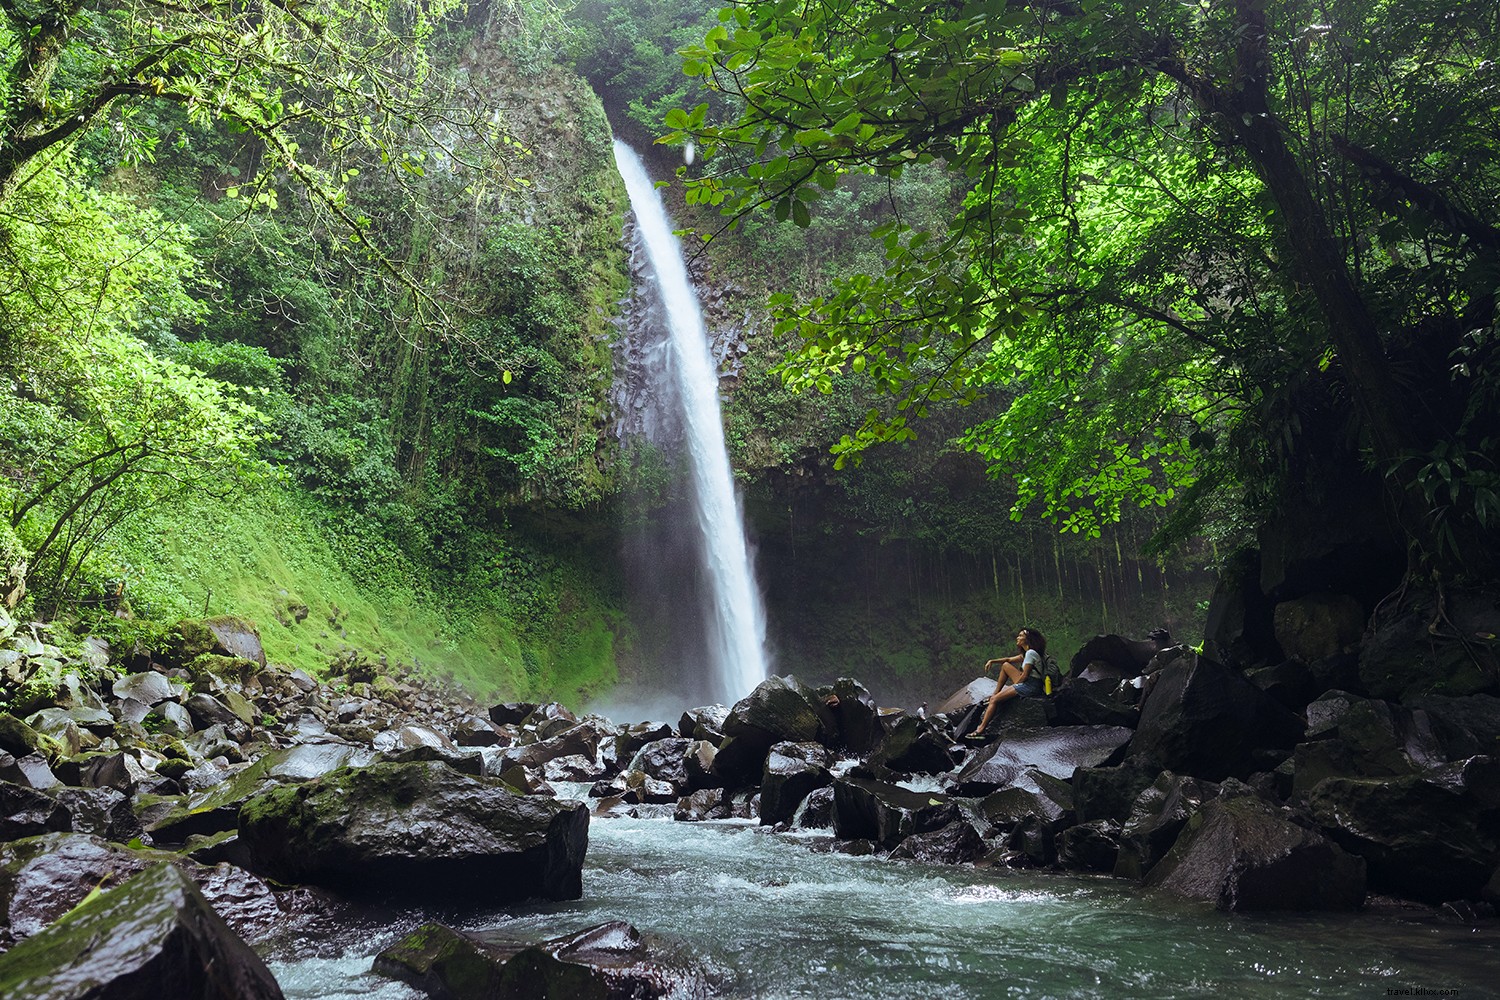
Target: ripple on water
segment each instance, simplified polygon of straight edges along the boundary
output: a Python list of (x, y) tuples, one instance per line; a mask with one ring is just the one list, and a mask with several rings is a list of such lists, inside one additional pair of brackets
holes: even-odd
[[(870, 1000), (887, 997), (980, 1000), (991, 997), (1190, 998), (1217, 994), (1254, 1000), (1385, 995), (1388, 988), (1460, 988), (1463, 998), (1492, 996), (1500, 975), (1500, 935), (1472, 936), (1457, 928), (1367, 916), (1236, 916), (1151, 895), (1116, 880), (1024, 871), (946, 868), (816, 851), (748, 824), (689, 824), (609, 819), (592, 822), (583, 899), (512, 907), (447, 919), (468, 929), (530, 942), (617, 918), (678, 943), (722, 972), (732, 1000)], [(374, 996), (384, 1000), (416, 1000), (405, 988), (367, 975), (368, 963), (342, 958), (320, 968), (317, 960), (273, 966), (291, 998)]]

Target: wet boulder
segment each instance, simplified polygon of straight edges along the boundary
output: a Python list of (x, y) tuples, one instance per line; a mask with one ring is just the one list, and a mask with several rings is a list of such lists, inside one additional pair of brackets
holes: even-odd
[(682, 795), (689, 791), (686, 759), (694, 744), (693, 740), (680, 737), (673, 737), (654, 741), (643, 746), (630, 762), (626, 772), (640, 771), (650, 778), (665, 782), (681, 790)]
[(500, 704), (490, 707), (487, 713), (491, 722), (498, 726), (517, 726), (539, 707), (536, 703), (519, 702)]
[(816, 788), (829, 785), (833, 781), (830, 770), (834, 762), (829, 750), (817, 743), (777, 743), (770, 749), (762, 773), (760, 821), (765, 826), (790, 820), (805, 797)]
[(250, 799), (241, 807), (239, 829), (257, 870), (282, 881), (311, 882), (353, 890), (439, 892), (500, 902), (530, 898), (573, 899), (582, 895), (581, 868), (587, 844), (588, 811), (584, 804), (541, 796), (519, 796), (500, 780), (465, 776), (437, 762), (402, 764), (387, 763), (336, 772), (315, 782), (277, 788)]
[(833, 806), (834, 792), (830, 785), (812, 790), (806, 797), (793, 818), (793, 825), (800, 829), (830, 829), (833, 824), (832, 810)]
[(58, 787), (51, 793), (61, 807), (65, 809), (69, 820), (67, 829), (77, 833), (91, 834), (112, 842), (125, 843), (144, 836), (144, 831), (132, 807), (131, 799), (114, 788), (90, 788)]
[(1142, 791), (1133, 804), (1129, 816), (1120, 831), (1119, 848), (1113, 871), (1118, 876), (1140, 880), (1165, 856), (1192, 815), (1220, 792), (1217, 784), (1164, 771), (1153, 784)]
[(1077, 677), (1096, 664), (1108, 665), (1110, 676), (1125, 678), (1139, 676), (1158, 652), (1171, 644), (1171, 636), (1164, 630), (1158, 629), (1149, 634), (1147, 639), (1134, 640), (1115, 634), (1097, 635), (1087, 642), (1070, 660), (1069, 677)]
[(1120, 825), (1112, 820), (1095, 820), (1062, 830), (1056, 837), (1056, 855), (1058, 863), (1066, 868), (1074, 870), (1108, 872), (1114, 870), (1120, 848)]
[(556, 781), (577, 783), (597, 781), (604, 777), (599, 768), (592, 760), (581, 755), (569, 755), (548, 760), (542, 767), (542, 781), (549, 783)]
[(8, 781), (0, 781), (0, 841), (7, 841), (71, 829), (71, 820), (67, 809), (51, 796), (30, 786)]
[(1272, 613), (1273, 633), (1280, 648), (1290, 657), (1309, 663), (1348, 651), (1359, 643), (1364, 630), (1365, 614), (1360, 602), (1349, 595), (1318, 592), (1276, 604)]
[(1284, 810), (1255, 797), (1213, 800), (1192, 816), (1174, 846), (1148, 876), (1147, 885), (1212, 904), (1225, 911), (1303, 910), (1353, 910), (1362, 906), (1365, 895), (1365, 863), (1318, 832), (1293, 822)]
[(902, 840), (890, 853), (891, 860), (912, 860), (932, 864), (952, 865), (968, 863), (983, 855), (986, 846), (980, 835), (969, 822), (962, 818), (956, 818), (939, 829), (911, 835)]
[(891, 727), (876, 751), (870, 755), (870, 763), (898, 772), (932, 774), (946, 772), (953, 767), (953, 758), (948, 750), (952, 742), (931, 722), (911, 716), (904, 716)]
[(1293, 711), (1300, 712), (1321, 692), (1323, 686), (1311, 668), (1302, 660), (1290, 659), (1273, 666), (1267, 666), (1246, 671), (1245, 678), (1275, 701)]
[(1304, 795), (1326, 777), (1382, 777), (1412, 774), (1446, 763), (1446, 758), (1426, 712), (1413, 711), (1378, 700), (1364, 698), (1342, 691), (1331, 691), (1307, 705), (1307, 740), (1296, 747), (1293, 759), (1293, 794)]
[(706, 740), (716, 743), (721, 742), (725, 734), (723, 727), (729, 713), (727, 706), (715, 704), (684, 710), (678, 724), (677, 734), (685, 738)]
[(1409, 700), (1406, 704), (1412, 711), (1424, 711), (1432, 721), (1433, 729), (1447, 760), (1460, 760), (1483, 755), (1500, 757), (1500, 698), (1486, 694), (1476, 694), (1463, 697), (1453, 697), (1441, 695), (1425, 695)]
[(171, 861), (192, 878), (219, 913), (241, 934), (261, 934), (279, 921), (278, 902), (267, 886), (248, 873), (228, 865), (208, 867), (159, 850), (129, 847), (86, 834), (56, 833), (0, 844), (0, 924), (13, 938), (24, 938), (38, 933), (89, 895), (94, 888), (114, 886), (162, 861)]
[(1137, 706), (1140, 691), (1131, 685), (1108, 680), (1091, 681), (1080, 679), (1072, 679), (1053, 695), (1052, 702), (1055, 724), (1064, 726), (1083, 725), (1103, 725), (1134, 728), (1139, 718)]
[(1122, 727), (1098, 726), (1070, 726), (1015, 731), (1007, 734), (1000, 742), (989, 745), (978, 751), (956, 774), (954, 780), (961, 795), (980, 795), (1007, 786), (1026, 770), (1036, 770), (1062, 780), (1071, 780), (1078, 769), (1102, 767), (1117, 761), (1131, 737), (1131, 731)]
[(19, 757), (14, 757), (0, 750), (0, 779), (44, 791), (56, 788), (60, 784), (60, 779), (43, 755), (34, 753)]
[(566, 756), (582, 756), (592, 759), (596, 756), (600, 742), (603, 737), (598, 727), (590, 724), (565, 723), (565, 727), (552, 735), (530, 743), (507, 746), (499, 755), (501, 763), (497, 770), (504, 770), (516, 765), (532, 768), (539, 768), (550, 760)]
[(207, 619), (201, 623), (213, 637), (213, 645), (209, 651), (224, 656), (254, 661), (261, 670), (267, 666), (267, 660), (258, 631), (254, 624), (244, 619), (232, 616), (220, 616)]
[(112, 684), (112, 691), (115, 697), (120, 700), (132, 699), (148, 706), (153, 706), (165, 700), (184, 696), (187, 692), (180, 686), (174, 685), (164, 674), (148, 671), (122, 676)]
[(137, 808), (143, 826), (157, 843), (180, 844), (193, 835), (209, 835), (233, 829), (238, 825), (239, 811), (242, 803), (282, 781), (271, 773), (286, 763), (293, 753), (302, 753), (299, 749), (266, 754), (252, 764), (234, 771), (224, 771), (203, 790), (182, 796), (138, 799)]
[(1031, 825), (1049, 837), (1076, 822), (1070, 786), (1064, 781), (1039, 772), (1027, 771), (1018, 776), (1009, 786), (986, 795), (978, 804), (978, 816), (983, 820), (985, 836), (997, 833), (1007, 833), (1023, 825)]
[(449, 733), (450, 739), (459, 746), (476, 747), (493, 746), (501, 744), (507, 740), (500, 730), (490, 721), (476, 715), (464, 714), (450, 728)]
[[(1495, 591), (1477, 591), (1449, 585), (1444, 591), (1441, 606), (1431, 589), (1408, 588), (1400, 605), (1381, 619), (1380, 627), (1359, 645), (1358, 674), (1361, 688), (1371, 696), (1405, 703), (1427, 693), (1458, 696), (1480, 693), (1496, 694), (1496, 679), (1500, 674), (1500, 653), (1494, 643), (1477, 643), (1459, 638), (1500, 633), (1500, 606)], [(1446, 624), (1436, 633), (1429, 627), (1441, 617)]]
[(0, 995), (41, 1000), (72, 1000), (76, 998), (192, 997), (196, 1000), (279, 1000), (283, 994), (264, 962), (226, 925), (187, 876), (168, 864), (159, 864), (115, 888), (85, 902), (58, 921), (0, 956)]
[(1123, 823), (1131, 813), (1132, 806), (1141, 792), (1152, 784), (1160, 772), (1156, 767), (1128, 761), (1116, 767), (1080, 768), (1074, 773), (1071, 784), (1074, 805), (1081, 823), (1097, 819), (1114, 819)]
[(1183, 648), (1160, 671), (1142, 706), (1140, 719), (1129, 749), (1129, 757), (1146, 765), (1213, 780), (1233, 776), (1242, 778), (1257, 771), (1270, 770), (1291, 754), (1304, 733), (1302, 720), (1235, 672)]
[(695, 822), (713, 819), (729, 818), (730, 810), (724, 790), (720, 788), (703, 788), (679, 799), (673, 817), (675, 821)]
[(1366, 859), (1372, 889), (1436, 904), (1456, 899), (1476, 899), (1500, 863), (1500, 802), (1494, 801), (1500, 784), (1500, 769), (1494, 757), (1460, 762), (1432, 772), (1384, 778), (1332, 777), (1321, 781), (1307, 797), (1314, 820), (1345, 849)]
[(715, 761), (715, 771), (733, 787), (757, 780), (771, 746), (781, 742), (817, 742), (827, 745), (838, 730), (830, 710), (813, 690), (791, 676), (773, 677), (759, 684), (751, 694), (734, 705), (724, 721), (725, 740)]
[(701, 969), (624, 922), (614, 921), (530, 946), (484, 940), (438, 924), (427, 924), (379, 955), (375, 961), (375, 972), (413, 984), (431, 995), (456, 1000), (545, 1000), (565, 997), (578, 1000), (704, 1000), (714, 992)]
[(955, 819), (958, 813), (946, 795), (911, 791), (897, 785), (864, 776), (858, 769), (834, 781), (833, 824), (835, 836), (844, 840), (870, 840), (889, 850), (908, 836), (938, 829)]
[(48, 754), (55, 751), (56, 745), (51, 740), (39, 733), (20, 719), (6, 712), (0, 712), (0, 750), (9, 753), (18, 758), (34, 753)]
[(995, 692), (995, 680), (991, 677), (984, 676), (976, 678), (954, 692), (932, 709), (932, 715), (956, 718), (975, 706), (982, 704)]
[(869, 691), (856, 680), (845, 677), (819, 692), (824, 698), (824, 703), (830, 707), (834, 722), (834, 729), (827, 742), (831, 746), (856, 755), (868, 754), (877, 747), (885, 736), (885, 725), (878, 707)]

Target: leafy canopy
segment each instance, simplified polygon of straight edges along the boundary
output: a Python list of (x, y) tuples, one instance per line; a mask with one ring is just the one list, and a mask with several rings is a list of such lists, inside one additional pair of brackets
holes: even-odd
[[(1017, 476), (1022, 507), (1035, 500), (1070, 529), (1093, 531), (1126, 504), (1189, 500), (1189, 527), (1222, 496), (1249, 489), (1251, 505), (1271, 503), (1311, 456), (1356, 444), (1395, 488), (1402, 527), (1431, 556), (1456, 547), (1463, 532), (1497, 527), (1493, 420), (1474, 419), (1471, 398), (1493, 394), (1493, 337), (1464, 349), (1466, 331), (1492, 327), (1500, 234), (1483, 216), (1496, 195), (1500, 97), (1492, 41), (1500, 5), (1391, 2), (1070, 3), (786, 0), (736, 5), (685, 59), (685, 73), (744, 102), (740, 116), (712, 121), (708, 105), (669, 114), (673, 141), (694, 140), (710, 159), (705, 172), (688, 179), (688, 198), (735, 219), (761, 208), (803, 226), (850, 173), (898, 176), (915, 164), (943, 164), (968, 190), (946, 226), (920, 231), (891, 220), (872, 231), (887, 255), (885, 272), (851, 277), (825, 298), (776, 301), (784, 328), (798, 330), (805, 345), (784, 371), (791, 383), (830, 392), (837, 371), (857, 372), (888, 397), (838, 448), (847, 457), (878, 441), (905, 440), (934, 404), (987, 400), (996, 409), (962, 439), (1002, 473)], [(1416, 486), (1448, 449), (1465, 455), (1467, 469), (1435, 493)], [(1450, 353), (1467, 349), (1467, 374), (1450, 382)]]

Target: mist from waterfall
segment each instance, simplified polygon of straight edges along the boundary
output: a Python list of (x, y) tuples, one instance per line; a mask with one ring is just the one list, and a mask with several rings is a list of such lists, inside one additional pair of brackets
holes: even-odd
[(662, 400), (676, 399), (690, 461), (694, 507), (701, 537), (703, 568), (710, 593), (705, 603), (710, 620), (706, 622), (713, 672), (710, 697), (729, 705), (748, 694), (767, 676), (764, 607), (753, 577), (750, 555), (723, 434), (717, 370), (712, 360), (701, 308), (664, 206), (639, 156), (626, 143), (614, 142), (614, 154), (635, 215), (637, 237), (644, 251), (662, 304), (670, 348), (665, 360), (675, 391), (662, 394)]

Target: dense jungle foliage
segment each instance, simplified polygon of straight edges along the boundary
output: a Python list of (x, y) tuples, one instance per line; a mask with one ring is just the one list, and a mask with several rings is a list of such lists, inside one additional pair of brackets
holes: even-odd
[(1350, 505), (1390, 510), (1415, 570), (1446, 577), (1492, 575), (1500, 502), (1496, 449), (1495, 229), (1498, 5), (1424, 3), (897, 3), (831, 0), (812, 4), (753, 2), (728, 9), (686, 60), (687, 74), (721, 99), (672, 112), (673, 138), (699, 147), (705, 166), (690, 171), (688, 199), (738, 219), (760, 206), (807, 227), (850, 178), (901, 178), (924, 165), (940, 164), (965, 190), (960, 204), (934, 224), (891, 217), (870, 229), (885, 247), (886, 267), (847, 277), (825, 296), (779, 298), (780, 329), (797, 331), (804, 345), (784, 369), (792, 383), (830, 393), (852, 371), (884, 398), (838, 446), (844, 457), (915, 434), (914, 423), (943, 401), (986, 402), (961, 441), (1019, 486), (1016, 510), (1037, 509), (1071, 529), (1092, 532), (1128, 505), (1171, 506), (1170, 541), (1230, 519), (1265, 525), (1298, 505), (1324, 507), (1335, 521)]
[[(741, 342), (744, 359), (726, 379), (726, 432), (761, 549), (784, 661), (834, 670), (848, 655), (903, 676), (967, 671), (1003, 623), (1040, 619), (1067, 638), (1169, 622), (1193, 639), (1203, 594), (1180, 580), (1275, 523), (1398, 525), (1393, 542), (1423, 574), (1490, 576), (1497, 523), (1495, 281), (1496, 4), (1044, 4), (718, 3), (364, 0), (287, 5), (22, 0), (0, 4), (0, 374), (0, 603), (123, 639), (183, 616), (235, 611), (260, 621), (272, 657), (315, 669), (356, 650), (436, 667), (482, 689), (582, 699), (606, 691), (653, 649), (628, 617), (617, 530), (624, 511), (675, 502), (656, 455), (615, 439), (611, 351), (630, 277), (610, 135), (693, 144), (669, 197), (679, 218), (709, 239), (692, 245), (714, 329)], [(651, 155), (660, 176), (683, 160), (660, 144)]]

